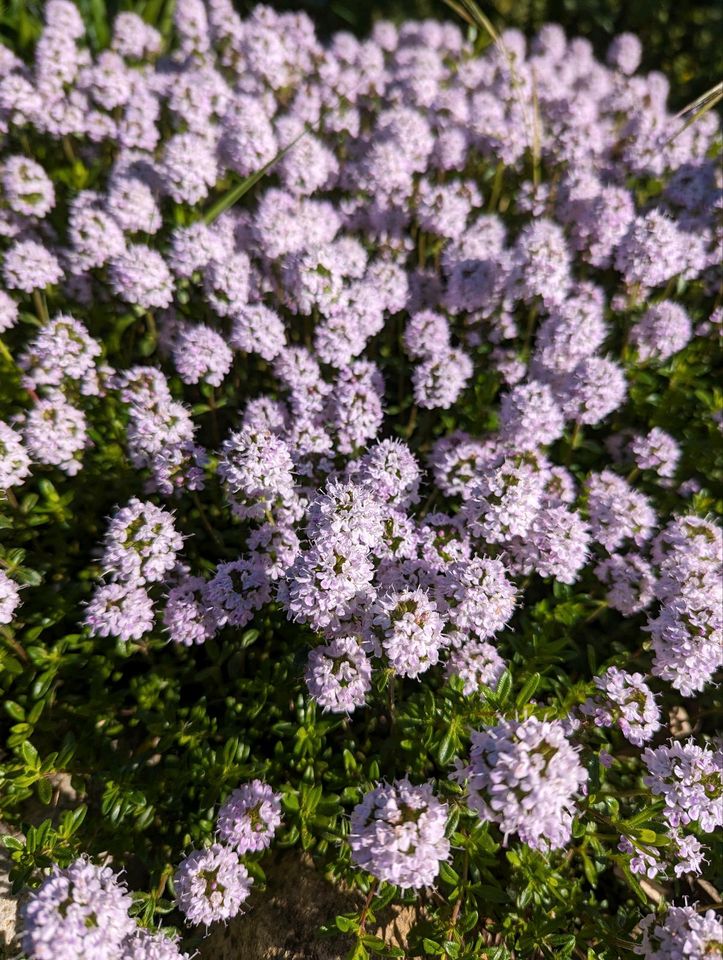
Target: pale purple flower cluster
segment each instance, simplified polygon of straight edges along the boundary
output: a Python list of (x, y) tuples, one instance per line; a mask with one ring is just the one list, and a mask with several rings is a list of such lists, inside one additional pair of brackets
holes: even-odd
[(453, 562), (449, 569), (449, 586), (443, 591), (448, 607), (448, 617), (457, 631), (467, 632), (482, 640), (490, 639), (506, 625), (512, 615), (516, 600), (516, 588), (509, 579), (506, 568), (500, 560), (474, 557)]
[(681, 454), (680, 446), (674, 438), (658, 427), (653, 427), (648, 434), (634, 437), (630, 443), (630, 448), (634, 461), (639, 468), (652, 471), (662, 478), (670, 478), (674, 476)]
[(233, 356), (223, 337), (211, 328), (202, 324), (189, 324), (183, 326), (174, 337), (173, 358), (176, 369), (185, 384), (194, 384), (202, 381), (219, 387), (231, 368)]
[(449, 858), (450, 844), (445, 835), (448, 807), (436, 798), (430, 784), (412, 785), (407, 778), (388, 784), (380, 784), (365, 795), (362, 801), (352, 811), (349, 841), (354, 862), (380, 880), (394, 884), (403, 889), (417, 889), (434, 884), (441, 864)]
[(127, 505), (118, 509), (111, 519), (104, 538), (104, 547), (101, 563), (104, 572), (121, 582), (132, 582), (139, 585), (154, 583), (163, 579), (165, 574), (174, 567), (177, 553), (183, 545), (182, 537), (176, 531), (172, 514), (148, 501), (143, 502), (134, 496)]
[(153, 627), (154, 619), (154, 604), (144, 587), (115, 582), (98, 586), (86, 608), (84, 621), (93, 635), (104, 637), (116, 637), (124, 641), (138, 640)]
[(718, 960), (723, 953), (723, 925), (712, 908), (702, 912), (693, 905), (679, 906), (671, 905), (663, 917), (652, 913), (646, 916), (641, 923), (642, 941), (634, 950), (646, 960)]
[(372, 609), (369, 631), (379, 642), (393, 670), (400, 676), (417, 677), (439, 661), (441, 647), (445, 641), (443, 635), (444, 621), (425, 591), (417, 589), (391, 592), (378, 598)]
[(648, 607), (654, 600), (655, 575), (651, 564), (639, 554), (616, 554), (603, 560), (595, 569), (596, 576), (609, 588), (606, 597), (607, 603), (614, 609), (629, 617)]
[(642, 874), (650, 880), (660, 875), (671, 876), (670, 866), (675, 877), (681, 877), (687, 874), (701, 874), (707, 850), (693, 834), (684, 834), (678, 829), (671, 828), (669, 832), (671, 842), (662, 852), (641, 843), (626, 836), (622, 836), (618, 845), (618, 849), (629, 856), (628, 865), (633, 874)]
[(274, 835), (281, 822), (281, 797), (263, 782), (257, 779), (244, 784), (233, 793), (219, 811), (216, 825), (221, 841), (201, 850), (195, 850), (181, 862), (174, 876), (177, 904), (189, 923), (209, 925), (218, 921), (225, 921), (237, 915), (250, 894), (253, 879), (239, 857), (245, 854), (261, 852), (270, 846)]
[(575, 807), (575, 798), (587, 781), (587, 773), (580, 763), (577, 752), (565, 735), (564, 725), (559, 721), (543, 721), (531, 717), (523, 721), (502, 720), (495, 726), (471, 733), (472, 744), (469, 763), (465, 765), (458, 762), (453, 778), (467, 783), (469, 805), (482, 819), (498, 823), (505, 838), (514, 833), (533, 848), (544, 850), (564, 847), (570, 840)]
[(630, 336), (631, 343), (635, 346), (639, 359), (644, 362), (653, 360), (659, 362), (664, 361), (678, 352), (688, 343), (692, 335), (692, 324), (689, 316), (684, 307), (674, 302), (665, 300), (649, 307), (632, 328)]
[(531, 380), (515, 387), (502, 398), (500, 413), (502, 441), (511, 446), (518, 452), (529, 450), (537, 450), (540, 446), (552, 443), (562, 435), (564, 428), (563, 414), (555, 401), (551, 388), (547, 384)]
[(632, 487), (621, 477), (606, 469), (599, 473), (591, 473), (586, 485), (588, 513), (592, 538), (603, 546), (610, 554), (629, 539), (639, 548), (646, 543), (652, 535), (656, 522), (656, 517), (652, 505), (646, 496)]
[(164, 626), (173, 642), (188, 646), (203, 643), (215, 634), (218, 625), (208, 598), (206, 581), (201, 577), (187, 576), (169, 590), (164, 608), (163, 619)]
[(529, 540), (519, 547), (516, 543), (511, 550), (516, 559), (526, 557), (531, 565), (541, 577), (551, 577), (562, 583), (572, 584), (576, 581), (588, 558), (590, 538), (589, 526), (582, 518), (579, 513), (564, 506), (554, 506), (540, 512), (531, 525), (529, 533)]
[(214, 575), (205, 587), (204, 598), (218, 626), (229, 624), (234, 627), (242, 627), (249, 623), (255, 611), (260, 609), (271, 600), (270, 580), (258, 555), (253, 555), (248, 559), (244, 558), (219, 564)]
[(12, 328), (17, 321), (19, 312), (17, 302), (4, 291), (0, 291), (0, 334)]
[(174, 886), (176, 893), (176, 902), (190, 924), (202, 924), (207, 927), (218, 921), (225, 921), (237, 915), (250, 893), (253, 881), (235, 849), (215, 842), (207, 849), (193, 851), (181, 863), (174, 874)]
[(112, 258), (109, 265), (109, 282), (114, 293), (127, 303), (147, 309), (167, 307), (171, 304), (173, 297), (173, 280), (169, 269), (162, 256), (155, 250), (145, 244), (138, 243), (128, 245), (125, 250)]
[(495, 689), (499, 680), (506, 668), (505, 662), (495, 648), (489, 643), (482, 641), (470, 641), (460, 648), (453, 649), (448, 656), (446, 667), (446, 673), (448, 677), (457, 677), (463, 682), (462, 692), (467, 696), (480, 691), (481, 686)]
[(325, 710), (337, 713), (352, 713), (356, 708), (365, 705), (367, 695), (371, 689), (372, 668), (370, 660), (357, 639), (340, 637), (311, 650), (309, 657), (305, 677), (310, 696)]
[(18, 239), (6, 250), (3, 263), (3, 277), (8, 288), (28, 294), (57, 283), (63, 277), (63, 271), (58, 259), (47, 247), (32, 239)]
[(128, 404), (129, 424), (127, 430), (128, 455), (135, 468), (149, 471), (148, 490), (168, 495), (186, 489), (194, 491), (204, 487), (203, 471), (207, 458), (204, 450), (194, 442), (195, 426), (188, 408), (173, 399), (167, 380), (160, 370), (153, 367), (134, 367), (116, 379), (122, 401)]
[[(126, 506), (118, 509), (111, 519), (106, 532), (100, 561), (103, 575), (109, 576), (112, 582), (98, 584), (86, 608), (84, 621), (93, 635), (116, 637), (124, 641), (138, 640), (152, 628), (155, 619), (154, 603), (149, 591), (154, 584), (164, 580), (176, 564), (176, 554), (182, 547), (183, 539), (176, 531), (172, 514), (150, 502), (132, 498)], [(178, 642), (193, 643), (195, 639), (184, 636)]]
[(16, 583), (6, 574), (4, 570), (0, 570), (0, 625), (11, 624), (16, 610), (20, 603), (20, 593)]
[(723, 664), (723, 584), (720, 574), (723, 551), (723, 541), (720, 528), (712, 523), (694, 516), (681, 516), (668, 524), (653, 543), (653, 558), (659, 573), (654, 590), (659, 603), (654, 616), (649, 617), (646, 629), (651, 634), (654, 657), (652, 671), (686, 696), (704, 688)]
[(70, 476), (74, 476), (82, 469), (81, 454), (89, 444), (86, 415), (82, 411), (68, 402), (59, 390), (48, 391), (47, 397), (38, 401), (34, 407), (25, 413), (18, 415), (17, 421), (22, 429), (24, 444), (32, 460), (38, 463), (57, 467)]
[(697, 745), (691, 740), (686, 742), (672, 741), (669, 746), (645, 749), (641, 757), (649, 772), (642, 778), (654, 795), (663, 797), (665, 804), (664, 815), (673, 828), (695, 823), (703, 832), (710, 833), (723, 826), (723, 750)]
[(281, 806), (279, 796), (266, 784), (259, 780), (253, 780), (234, 791), (224, 805), (220, 808), (217, 819), (218, 834), (224, 842), (241, 854), (260, 852), (269, 846), (281, 822)]
[(19, 435), (14, 429), (4, 422), (0, 420), (0, 492), (10, 487), (22, 484), (30, 473), (31, 460)]
[(101, 353), (101, 347), (88, 333), (84, 325), (71, 316), (58, 315), (44, 326), (19, 357), (18, 364), (25, 372), (23, 383), (28, 388), (41, 391), (66, 388), (74, 383), (83, 395), (95, 395), (100, 392), (97, 370), (97, 359)]
[(270, 431), (246, 428), (230, 435), (224, 443), (219, 461), (218, 472), (225, 485), (234, 513), (241, 518), (261, 518), (274, 509), (289, 506), (295, 497), (293, 472), (294, 463), (286, 441)]
[(2, 168), (1, 180), (4, 199), (13, 211), (24, 216), (42, 218), (46, 216), (55, 204), (55, 193), (52, 182), (41, 165), (30, 158), (20, 155), (12, 155), (5, 158)]
[(180, 950), (177, 938), (169, 936), (161, 932), (152, 933), (139, 928), (133, 935), (124, 941), (119, 960), (192, 960), (191, 955)]
[(603, 727), (618, 726), (625, 738), (638, 747), (652, 738), (660, 727), (660, 711), (654, 696), (641, 673), (632, 674), (611, 666), (603, 675), (595, 677), (594, 681), (601, 694), (581, 705), (582, 712), (591, 717), (596, 725)]
[(51, 873), (21, 906), (20, 912), (23, 928), (21, 943), (30, 960), (49, 960), (56, 957), (71, 960), (191, 960), (191, 956), (180, 948), (178, 938), (161, 932), (153, 933), (139, 926), (129, 914), (133, 901), (120, 877), (109, 866), (99, 867), (80, 857), (64, 869), (54, 865)]
[(541, 507), (547, 472), (535, 456), (525, 455), (505, 458), (496, 466), (484, 471), (470, 493), (465, 509), (470, 520), (470, 529), (473, 535), (491, 543), (510, 543), (517, 537), (526, 536)]
[(75, 861), (67, 868), (54, 867), (51, 873), (20, 909), (23, 927), (22, 948), (33, 960), (53, 960), (57, 957), (71, 957), (75, 960), (116, 960), (121, 951), (123, 942), (132, 932), (135, 925), (129, 914), (132, 901), (124, 886), (110, 867), (98, 867), (82, 858)]

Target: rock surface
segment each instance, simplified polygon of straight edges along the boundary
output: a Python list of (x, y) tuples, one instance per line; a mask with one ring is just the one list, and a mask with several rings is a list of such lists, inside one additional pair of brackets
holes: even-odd
[[(354, 943), (354, 939), (340, 935), (328, 936), (320, 934), (321, 925), (331, 923), (337, 914), (361, 910), (363, 898), (360, 894), (335, 888), (314, 865), (312, 858), (290, 851), (280, 855), (272, 862), (264, 863), (268, 884), (264, 893), (252, 898), (249, 912), (226, 925), (215, 927), (199, 948), (199, 960), (343, 960)], [(368, 932), (384, 938), (389, 945), (405, 948), (407, 935), (417, 918), (416, 910), (400, 907), (385, 911), (376, 929), (368, 926)]]
[[(12, 895), (8, 874), (11, 864), (5, 848), (0, 845), (0, 960), (8, 960), (19, 952), (15, 939), (17, 924), (18, 898)], [(0, 823), (0, 835), (7, 832)]]
[(225, 926), (217, 925), (200, 947), (200, 960), (341, 960), (354, 943), (348, 938), (340, 936), (322, 936), (318, 930), (323, 923), (332, 921), (336, 914), (353, 911), (359, 908), (360, 899), (357, 895), (335, 889), (313, 865), (310, 857), (300, 858), (298, 853), (288, 852), (263, 866), (267, 875), (267, 887), (264, 893), (252, 898), (248, 912)]

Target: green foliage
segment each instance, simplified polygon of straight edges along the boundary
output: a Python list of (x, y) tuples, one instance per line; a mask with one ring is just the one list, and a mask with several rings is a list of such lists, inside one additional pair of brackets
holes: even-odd
[[(458, 682), (427, 675), (421, 683), (378, 676), (369, 707), (352, 719), (324, 716), (304, 697), (303, 662), (314, 637), (270, 608), (248, 630), (229, 629), (196, 650), (169, 646), (160, 628), (136, 644), (92, 639), (77, 623), (100, 571), (95, 553), (111, 509), (137, 491), (138, 480), (123, 451), (125, 413), (113, 395), (92, 400), (93, 446), (87, 453), (81, 482), (69, 482), (56, 470), (37, 471), (17, 498), (0, 503), (0, 566), (28, 591), (16, 625), (0, 628), (0, 690), (4, 704), (0, 766), (0, 816), (26, 838), (5, 837), (16, 888), (35, 882), (50, 863), (66, 864), (81, 852), (108, 854), (134, 877), (138, 914), (146, 924), (181, 922), (173, 909), (169, 877), (184, 851), (211, 839), (217, 807), (242, 780), (263, 776), (283, 793), (284, 822), (277, 844), (307, 850), (338, 881), (353, 885), (367, 901), (362, 910), (335, 918), (334, 928), (355, 940), (349, 959), (412, 956), (450, 957), (454, 960), (631, 956), (629, 935), (650, 895), (614, 852), (620, 833), (651, 851), (667, 843), (660, 804), (641, 799), (639, 771), (617, 741), (619, 763), (610, 771), (591, 760), (589, 792), (569, 850), (550, 854), (502, 846), (499, 834), (468, 811), (459, 787), (447, 778), (455, 760), (467, 754), (470, 731), (504, 714), (562, 716), (592, 693), (591, 677), (623, 653), (641, 659), (646, 641), (642, 618), (623, 619), (602, 601), (600, 586), (589, 571), (574, 588), (533, 580), (510, 626), (498, 639), (511, 665), (496, 688), (465, 697)], [(349, 812), (375, 781), (407, 774), (416, 782), (434, 777), (449, 808), (453, 858), (442, 868), (437, 895), (425, 895), (405, 953), (368, 932), (390, 905), (421, 902), (387, 884), (376, 886), (351, 865), (345, 840)], [(661, 425), (683, 444), (682, 472), (703, 482), (692, 506), (701, 515), (722, 511), (723, 458), (713, 414), (723, 410), (723, 393), (715, 375), (723, 358), (700, 338), (661, 367), (629, 365), (630, 399), (604, 431)], [(681, 102), (711, 84), (706, 72), (716, 66), (715, 31), (720, 6), (568, 0), (508, 4), (498, 0), (495, 21), (532, 30), (548, 19), (561, 21), (570, 32), (589, 34), (600, 49), (621, 29), (638, 30), (649, 62), (669, 70)], [(409, 368), (399, 349), (400, 325), (390, 325), (375, 345), (400, 389), (387, 417), (422, 457), (438, 435), (460, 428), (480, 432), (496, 425), (491, 405), (501, 387), (495, 374), (480, 374), (453, 413), (418, 416), (409, 396)], [(184, 555), (195, 570), (238, 557), (242, 527), (227, 520), (222, 491), (210, 473), (202, 501), (186, 493), (177, 503), (179, 526), (188, 536)], [(256, 358), (227, 378), (220, 390), (187, 390), (201, 426), (200, 441), (211, 448), (236, 421), (238, 396), (270, 389), (268, 365)], [(101, 308), (84, 318), (112, 365), (126, 366), (135, 358), (157, 358), (153, 317)], [(452, 15), (439, 3), (354, 4), (321, 0), (310, 9), (328, 29), (348, 26), (363, 33), (375, 16)], [(132, 7), (167, 30), (171, 3), (159, 0), (123, 5), (84, 0), (82, 7), (94, 44), (105, 45), (111, 13)], [(579, 480), (606, 459), (602, 430), (588, 429), (582, 437), (565, 436), (555, 452)], [(13, 0), (2, 9), (2, 36), (24, 51), (37, 36), (41, 5)], [(40, 142), (32, 146), (55, 181), (91, 190), (100, 173)], [(711, 733), (722, 695), (715, 688), (684, 704), (696, 732)], [(0, 415), (26, 401), (8, 351), (0, 352)], [(253, 193), (254, 182), (223, 185), (208, 217)], [(496, 203), (516, 188), (503, 169), (478, 171)], [(675, 503), (674, 494), (640, 477), (637, 482), (665, 517)], [(58, 814), (58, 776), (69, 776), (77, 796), (74, 808)], [(703, 293), (680, 283), (694, 322), (706, 319)], [(14, 349), (39, 320), (27, 312), (3, 342)], [(609, 347), (621, 352), (630, 316), (617, 319)], [(432, 264), (439, 251), (419, 237), (419, 262)], [(661, 700), (665, 711), (682, 703), (668, 692)], [(652, 183), (635, 185), (643, 198), (659, 189)], [(261, 888), (265, 873), (255, 861), (249, 866)], [(687, 893), (683, 881), (673, 881), (672, 895)], [(64, 218), (62, 203), (50, 218)], [(434, 493), (422, 509), (435, 509)]]

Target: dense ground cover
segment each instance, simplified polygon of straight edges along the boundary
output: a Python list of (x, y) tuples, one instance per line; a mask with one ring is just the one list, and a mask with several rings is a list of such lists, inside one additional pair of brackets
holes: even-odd
[[(450, 22), (378, 23), (367, 40), (341, 33), (322, 43), (306, 16), (258, 8), (243, 21), (225, 0), (178, 0), (167, 37), (129, 12), (115, 18), (106, 49), (92, 53), (76, 6), (51, 0), (31, 61), (0, 48), (2, 290), (0, 294), (0, 679), (7, 718), (0, 776), (3, 821), (24, 831), (8, 839), (17, 887), (32, 889), (22, 909), (25, 956), (168, 960), (193, 953), (207, 930), (264, 898), (264, 863), (272, 846), (305, 849), (334, 880), (366, 896), (361, 912), (328, 919), (353, 941), (351, 956), (704, 958), (720, 954), (714, 833), (723, 824), (723, 757), (715, 729), (721, 649), (721, 458), (720, 127), (711, 111), (688, 121), (669, 112), (664, 75), (636, 73), (642, 52), (635, 36), (619, 35), (601, 63), (588, 43), (547, 25), (530, 41), (509, 29), (484, 51)], [(390, 903), (422, 904), (403, 950), (367, 933)], [(55, 813), (67, 774), (77, 795), (72, 809)], [(28, 826), (34, 801), (48, 806), (47, 820)]]

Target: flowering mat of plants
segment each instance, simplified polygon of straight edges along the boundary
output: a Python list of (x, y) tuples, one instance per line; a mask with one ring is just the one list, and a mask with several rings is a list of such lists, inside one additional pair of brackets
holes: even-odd
[[(170, 30), (162, 34), (130, 11), (116, 16), (108, 48), (91, 55), (79, 11), (69, 0), (44, 4), (44, 27), (28, 63), (0, 46), (0, 275), (0, 649), (5, 713), (0, 788), (12, 880), (21, 898), (18, 950), (30, 960), (169, 960), (203, 955), (203, 937), (219, 923), (253, 924), (269, 865), (283, 847), (306, 851), (339, 889), (356, 892), (359, 911), (326, 918), (326, 932), (347, 942), (348, 957), (550, 958), (684, 960), (720, 959), (723, 939), (715, 887), (723, 797), (717, 670), (721, 665), (721, 421), (720, 352), (721, 134), (714, 112), (672, 117), (662, 74), (637, 75), (639, 40), (621, 34), (598, 63), (589, 44), (548, 25), (532, 40), (439, 22), (379, 23), (366, 41), (342, 33), (320, 42), (308, 17), (259, 7), (242, 20), (228, 0), (177, 0)], [(401, 947), (372, 932), (392, 907), (414, 906), (416, 919)]]

